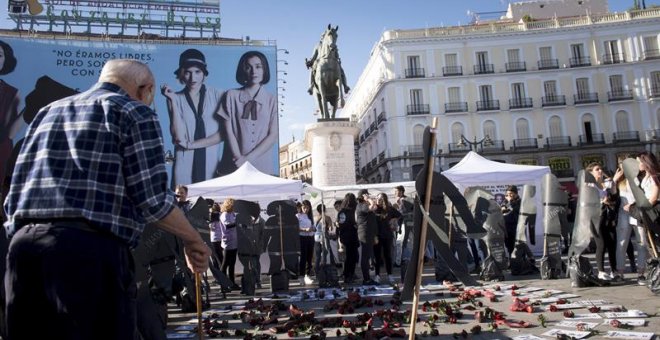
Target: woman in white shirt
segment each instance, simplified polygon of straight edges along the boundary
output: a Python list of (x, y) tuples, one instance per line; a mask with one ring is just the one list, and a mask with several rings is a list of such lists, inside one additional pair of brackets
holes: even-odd
[(296, 214), (299, 224), (300, 248), (299, 277), (301, 285), (312, 284), (311, 274), (314, 245), (314, 239), (315, 229), (313, 225), (313, 220), (311, 202), (305, 199), (299, 207), (300, 211)]

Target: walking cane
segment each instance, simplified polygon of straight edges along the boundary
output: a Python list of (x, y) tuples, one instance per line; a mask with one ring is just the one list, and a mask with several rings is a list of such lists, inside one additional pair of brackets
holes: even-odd
[(196, 299), (197, 312), (198, 326), (197, 324), (198, 335), (198, 339), (203, 339), (203, 334), (202, 313), (202, 309), (201, 286), (201, 277), (200, 273), (195, 272)]
[(654, 240), (650, 231), (649, 228), (646, 228), (648, 238), (650, 246), (655, 258), (658, 258), (658, 255)]

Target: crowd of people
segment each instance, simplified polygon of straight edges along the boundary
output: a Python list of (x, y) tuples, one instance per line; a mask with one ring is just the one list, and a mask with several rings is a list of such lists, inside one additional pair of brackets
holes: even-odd
[[(360, 283), (366, 285), (394, 283), (393, 269), (410, 257), (413, 200), (405, 195), (405, 188), (399, 185), (394, 189), (392, 203), (385, 192), (373, 196), (364, 188), (356, 194), (348, 193), (334, 204), (335, 216), (331, 217), (322, 203), (313, 208), (309, 199), (297, 203), (300, 246), (298, 269), (300, 285), (312, 285), (317, 283), (314, 277), (320, 270), (321, 265), (328, 263), (328, 259), (342, 268), (341, 277), (346, 284)], [(587, 251), (594, 251), (598, 276), (602, 280), (622, 281), (627, 259), (632, 273), (637, 273), (639, 283), (644, 284), (648, 241), (645, 229), (629, 212), (630, 205), (634, 203), (634, 198), (621, 166), (625, 157), (619, 157), (617, 170), (610, 176), (606, 174), (602, 166), (597, 163), (588, 164), (584, 170), (591, 176), (586, 179), (588, 187), (598, 190), (599, 203), (598, 222), (583, 226), (576, 225), (577, 228), (590, 228), (593, 241)], [(511, 185), (506, 188), (501, 208), (505, 233), (505, 247), (510, 257), (514, 253), (522, 199), (517, 186)], [(658, 200), (658, 172), (660, 168), (654, 155), (648, 152), (628, 156), (639, 160), (640, 179), (634, 185), (640, 186), (651, 203)], [(567, 226), (562, 227), (563, 249), (566, 254), (571, 244), (572, 230), (574, 226), (577, 195), (567, 194), (569, 203), (565, 208)], [(471, 259), (470, 264), (475, 271), (479, 273), (481, 263), (488, 254), (488, 249), (482, 241), (469, 239)], [(435, 258), (432, 246), (427, 245), (424, 262), (430, 262)], [(218, 259), (225, 256), (219, 249), (223, 248), (215, 247)], [(610, 271), (606, 271), (604, 259), (607, 254)], [(217, 229), (216, 236), (225, 233), (227, 229)], [(217, 223), (221, 222), (212, 222), (212, 231)], [(359, 264), (361, 274), (356, 272)]]
[[(646, 198), (654, 205), (658, 200), (659, 184), (658, 175), (660, 167), (655, 156), (650, 151), (626, 156), (638, 160), (640, 176), (635, 179), (635, 183), (630, 183), (624, 175), (622, 166), (625, 156), (618, 157), (617, 168), (613, 175), (607, 174), (599, 163), (590, 163), (585, 169), (594, 180), (587, 185), (598, 190), (601, 206), (598, 225), (592, 225), (592, 236), (595, 244), (596, 262), (599, 279), (603, 280), (622, 281), (627, 256), (631, 271), (638, 273), (638, 283), (643, 286), (646, 282), (645, 272), (649, 241), (647, 234), (647, 228), (637, 216), (633, 216), (630, 212), (631, 206), (636, 203), (631, 189), (633, 185), (642, 189)], [(605, 257), (607, 253), (610, 271), (605, 271)]]

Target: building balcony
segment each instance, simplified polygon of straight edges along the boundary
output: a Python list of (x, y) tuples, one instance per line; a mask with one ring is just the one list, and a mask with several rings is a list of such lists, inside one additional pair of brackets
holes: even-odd
[(559, 67), (558, 59), (542, 59), (537, 62), (538, 68), (540, 70), (554, 69), (558, 69)]
[(611, 54), (608, 53), (603, 55), (602, 60), (603, 64), (614, 64), (625, 63), (625, 54), (621, 53), (617, 53)]
[(487, 74), (494, 73), (494, 65), (492, 64), (479, 64), (473, 66), (474, 74)]
[(566, 102), (565, 95), (553, 95), (551, 96), (546, 96), (542, 97), (542, 105), (543, 107), (554, 106), (565, 106)]
[(578, 67), (582, 67), (591, 66), (591, 61), (590, 57), (586, 56), (587, 57), (581, 57), (571, 58), (569, 59), (569, 63), (571, 68)]
[(533, 102), (532, 98), (526, 97), (522, 97), (524, 98), (515, 98), (509, 99), (509, 109), (515, 109), (532, 108), (533, 106)]
[(499, 100), (481, 100), (483, 101), (478, 101), (476, 102), (477, 106), (477, 111), (485, 111), (496, 110), (500, 110), (500, 107)]
[(452, 102), (448, 103), (445, 103), (445, 113), (462, 112), (467, 112), (468, 110), (468, 106), (467, 102)]
[(379, 152), (378, 159), (378, 163), (380, 163), (384, 161), (385, 159), (385, 151), (384, 151), (380, 153)]
[(524, 62), (509, 62), (505, 63), (505, 66), (506, 72), (517, 72), (526, 71), (526, 62), (522, 61)]
[(463, 75), (463, 73), (462, 66), (445, 66), (443, 67), (442, 68), (443, 76), (458, 76)]
[(359, 142), (360, 144), (364, 142), (366, 138), (364, 134), (361, 134), (359, 138)]
[(425, 76), (425, 69), (423, 68), (409, 68), (405, 69), (405, 77), (408, 78), (424, 78)]
[(481, 145), (481, 152), (485, 153), (489, 153), (491, 152), (493, 153), (506, 151), (505, 150), (504, 140), (492, 140), (492, 144), (488, 145)]
[(483, 143), (477, 143), (476, 145), (467, 143), (448, 143), (448, 150), (450, 154), (465, 153), (473, 150), (479, 153), (494, 153), (501, 152), (505, 151), (504, 140), (492, 140), (492, 144), (486, 145)]
[(448, 152), (451, 154), (462, 153), (466, 153), (472, 150), (472, 149), (471, 145), (464, 143), (448, 143)]
[(429, 104), (414, 104), (410, 105), (407, 105), (407, 114), (410, 115), (415, 115), (430, 114), (430, 109)]
[(384, 111), (380, 113), (377, 118), (377, 123), (379, 124), (383, 122), (387, 121), (386, 114)]
[(578, 144), (579, 146), (586, 145), (590, 145), (605, 144), (605, 140), (604, 135), (603, 133), (593, 133), (590, 135), (580, 135)]
[(632, 100), (633, 98), (633, 94), (632, 90), (626, 90), (618, 89), (620, 90), (613, 91), (609, 91), (608, 94), (608, 101), (611, 102), (615, 101)]
[(546, 140), (546, 147), (549, 148), (558, 148), (569, 147), (572, 145), (570, 136), (557, 136), (555, 137), (547, 137)]
[(586, 92), (582, 93), (579, 93), (574, 95), (574, 102), (577, 106), (577, 104), (581, 104), (598, 103), (598, 93), (592, 92)]
[(402, 147), (404, 157), (423, 157), (424, 153), (422, 149), (422, 146), (416, 145), (410, 145)]
[(371, 132), (372, 133), (378, 130), (377, 124), (378, 123), (374, 122), (372, 123), (371, 124), (369, 129)]
[(649, 92), (649, 96), (652, 98), (660, 98), (660, 84), (655, 84), (653, 85), (652, 85)]
[(648, 49), (643, 52), (643, 60), (647, 60), (658, 59), (660, 58), (660, 50), (658, 49)]
[(515, 152), (515, 150), (526, 149), (538, 149), (538, 142), (536, 138), (523, 138), (519, 139), (514, 139), (513, 142), (513, 148)]
[(620, 131), (618, 132), (614, 132), (613, 135), (613, 143), (618, 143), (635, 142), (640, 142), (639, 131)]

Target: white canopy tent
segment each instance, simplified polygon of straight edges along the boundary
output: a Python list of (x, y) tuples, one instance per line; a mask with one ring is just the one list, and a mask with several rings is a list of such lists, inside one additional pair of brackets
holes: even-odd
[(209, 198), (215, 200), (221, 200), (228, 197), (239, 199), (251, 200), (263, 202), (289, 198), (300, 199), (303, 192), (302, 187), (302, 182), (299, 180), (284, 179), (263, 173), (257, 169), (248, 162), (243, 165), (232, 173), (224, 176), (188, 185), (188, 196), (192, 198), (199, 197)]
[(511, 164), (497, 162), (486, 159), (475, 152), (470, 151), (465, 157), (454, 166), (448, 170), (442, 172), (442, 174), (452, 181), (460, 190), (473, 186), (510, 185), (519, 185), (530, 184), (536, 186), (536, 199), (537, 213), (535, 238), (537, 242), (533, 247), (530, 243), (530, 249), (536, 254), (542, 252), (543, 240), (543, 217), (544, 210), (541, 203), (542, 191), (542, 179), (544, 175), (551, 172), (549, 166), (538, 166)]
[[(193, 200), (198, 197), (209, 198), (218, 201), (229, 197), (237, 199), (259, 202), (263, 215), (268, 204), (273, 201), (283, 199), (300, 199), (303, 194), (303, 188), (301, 180), (294, 180), (284, 179), (266, 174), (261, 172), (248, 162), (242, 165), (242, 166), (232, 173), (224, 176), (188, 185), (188, 196)], [(270, 262), (267, 253), (263, 253), (260, 258), (262, 272), (268, 271)], [(235, 273), (239, 274), (243, 272), (243, 267), (238, 260), (235, 267)]]
[(442, 172), (442, 174), (452, 181), (458, 188), (466, 188), (471, 186), (513, 184), (532, 184), (536, 186), (538, 191), (540, 192), (543, 174), (550, 173), (550, 168), (547, 166), (538, 166), (511, 164), (498, 162), (489, 160), (472, 151), (470, 151), (465, 157), (450, 169)]

